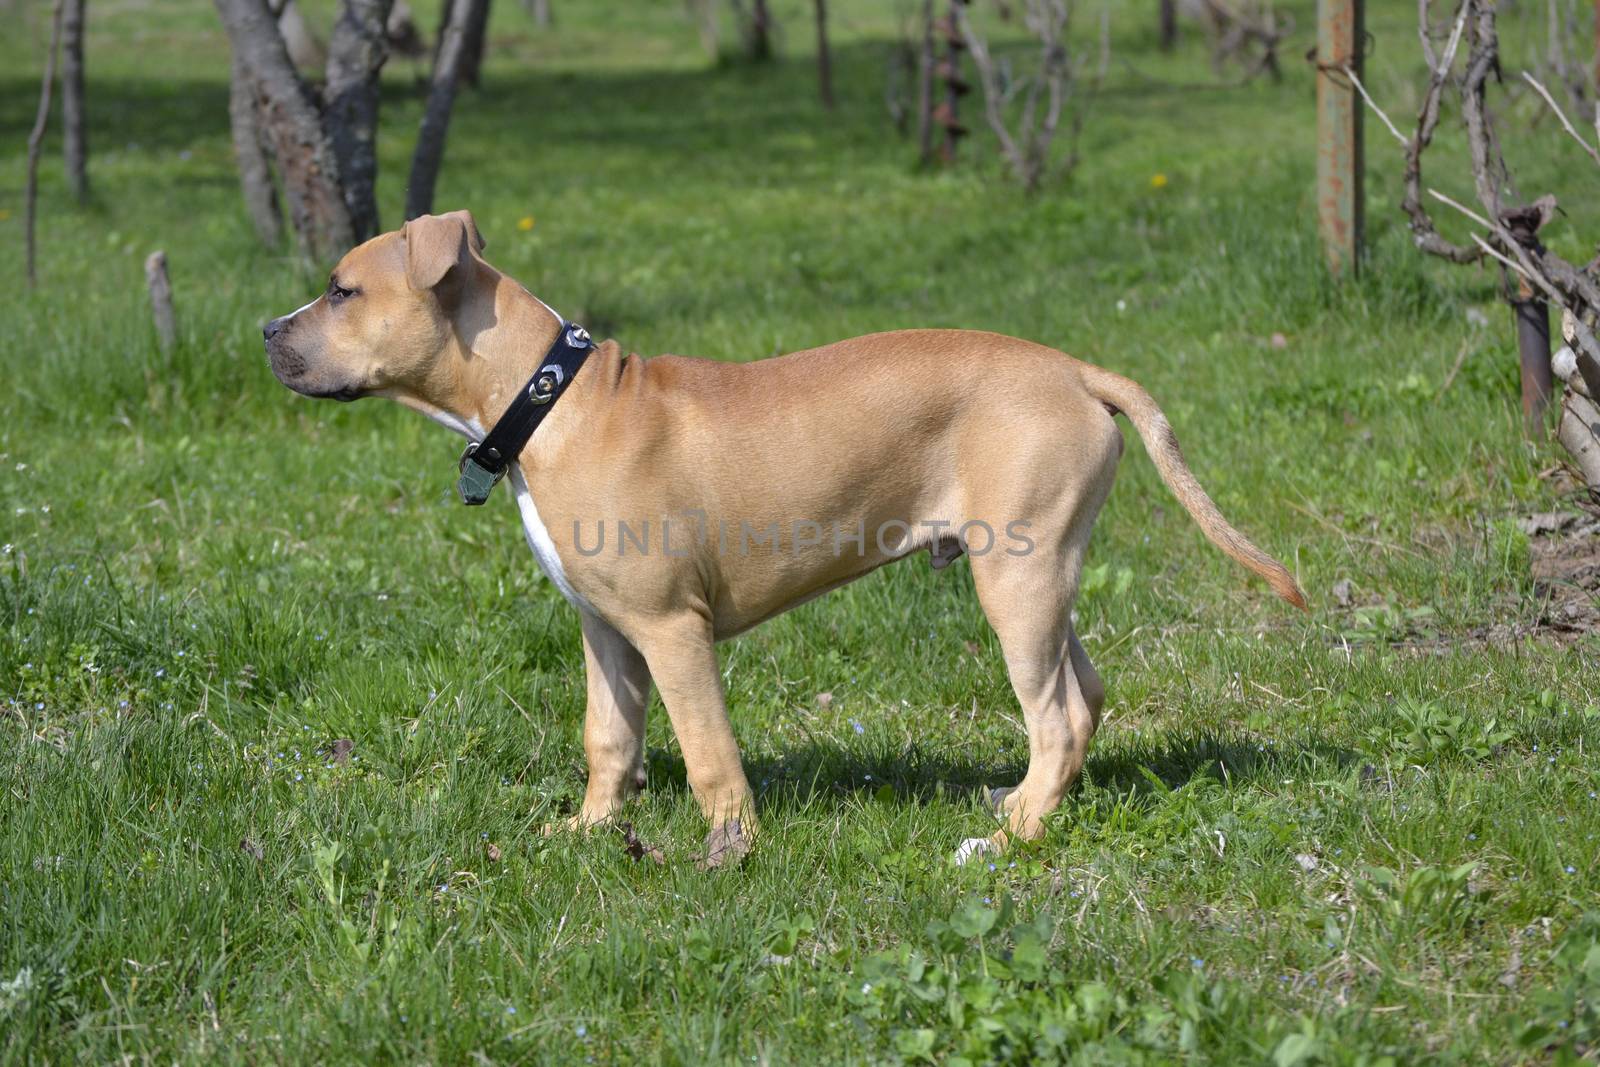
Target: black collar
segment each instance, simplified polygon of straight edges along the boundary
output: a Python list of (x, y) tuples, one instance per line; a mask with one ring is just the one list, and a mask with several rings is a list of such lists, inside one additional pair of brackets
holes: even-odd
[(569, 385), (593, 348), (589, 334), (582, 326), (562, 320), (560, 333), (537, 369), (482, 441), (469, 444), (461, 457), (458, 490), (465, 505), (480, 505), (486, 502), (495, 486), (518, 456), (540, 424)]

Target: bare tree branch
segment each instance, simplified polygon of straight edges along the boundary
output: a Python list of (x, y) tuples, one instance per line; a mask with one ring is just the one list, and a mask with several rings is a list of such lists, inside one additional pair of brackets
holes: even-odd
[(1578, 133), (1546, 88), (1528, 72), (1524, 71), (1522, 76), (1544, 100), (1557, 117), (1568, 134), (1582, 146), (1591, 159), (1600, 165), (1600, 152)]
[[(1036, 189), (1050, 171), (1050, 148), (1056, 136), (1068, 98), (1073, 94), (1079, 60), (1073, 59), (1066, 41), (1072, 13), (1069, 0), (1025, 0), (1023, 22), (1039, 42), (1037, 69), (1026, 78), (1024, 99), (1014, 132), (1006, 120), (1006, 105), (1017, 86), (1005, 87), (986, 41), (974, 28), (964, 8), (958, 7), (959, 28), (979, 72), (987, 121), (999, 143), (1001, 155), (1027, 190)], [(1076, 164), (1077, 156), (1075, 143), (1063, 165), (1068, 171)], [(1082, 116), (1077, 112), (1072, 127), (1074, 142)]]

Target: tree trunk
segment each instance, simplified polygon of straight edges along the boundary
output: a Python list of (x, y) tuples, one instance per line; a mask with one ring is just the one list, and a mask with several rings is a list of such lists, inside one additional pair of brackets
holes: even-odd
[(353, 245), (354, 233), (349, 210), (341, 191), (338, 158), (323, 128), (311, 95), (296, 73), (281, 34), (263, 0), (213, 0), (258, 104), (257, 117), (278, 164), (293, 226), (307, 256), (322, 263), (333, 259)]
[(247, 208), (259, 237), (266, 246), (275, 248), (282, 242), (282, 212), (259, 122), (254, 86), (241, 60), (236, 53), (233, 58), (229, 108), (233, 145)]
[(387, 56), (386, 26), (393, 0), (344, 0), (330, 40), (323, 120), (337, 160), (344, 200), (348, 209), (353, 239), (358, 242), (374, 236), (380, 228), (374, 187), (377, 174), (376, 132), (379, 103), (379, 74)]
[(491, 0), (482, 0), (474, 5), (474, 17), (467, 27), (463, 43), (462, 63), (458, 80), (475, 89), (481, 88), (481, 68), (485, 56)]
[(717, 9), (717, 0), (687, 0), (687, 5), (694, 20), (701, 44), (708, 57), (715, 59), (719, 57), (721, 45)]
[(487, 0), (450, 0), (450, 20), (443, 28), (432, 85), (417, 140), (407, 189), (406, 219), (412, 219), (432, 212), (434, 191), (443, 156), (447, 132), (466, 48), (468, 31), (480, 9), (487, 7)]
[(553, 24), (553, 14), (551, 6), (551, 0), (527, 0), (528, 11), (537, 27), (542, 28), (550, 28)]
[[(460, 0), (473, 10), (472, 18), (464, 25), (464, 38), (459, 70), (455, 80), (458, 87), (463, 82), (475, 89), (480, 86), (480, 73), (487, 37), (487, 24), (490, 12), (489, 0), (470, 1)], [(451, 25), (455, 20), (457, 0), (444, 0), (434, 50), (434, 79), (436, 83), (444, 61), (444, 52)]]
[(38, 163), (50, 112), (52, 90), (63, 25), (63, 0), (55, 0), (52, 13), (52, 30), (41, 81), (40, 94), (35, 122), (27, 141), (25, 191), (24, 195), (26, 276), (30, 290), (36, 283), (36, 244), (35, 237)]
[(921, 19), (923, 35), (920, 48), (918, 66), (918, 136), (920, 160), (925, 166), (933, 160), (933, 128), (932, 113), (933, 109), (935, 50), (933, 0), (924, 0)]
[(291, 61), (300, 72), (308, 74), (322, 69), (326, 61), (326, 51), (307, 21), (295, 0), (269, 0), (268, 6), (276, 18), (279, 30), (285, 42)]
[(740, 0), (734, 0), (733, 7), (746, 58), (754, 62), (764, 62), (772, 58), (773, 52), (771, 40), (772, 20), (767, 0), (752, 0), (748, 13)]
[(1176, 45), (1178, 30), (1176, 0), (1159, 0), (1159, 45), (1162, 51), (1171, 51)]
[(75, 199), (82, 204), (88, 199), (87, 148), (85, 129), (85, 104), (83, 42), (85, 13), (85, 0), (66, 0), (63, 11), (62, 98), (64, 133), (64, 161), (69, 186)]
[(815, 0), (816, 27), (817, 33), (817, 62), (820, 99), (824, 108), (831, 111), (835, 106), (832, 77), (832, 68), (827, 26), (827, 9), (826, 0)]

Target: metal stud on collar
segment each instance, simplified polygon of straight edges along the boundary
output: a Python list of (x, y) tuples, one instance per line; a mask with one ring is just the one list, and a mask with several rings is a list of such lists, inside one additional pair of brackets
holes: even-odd
[(560, 366), (552, 364), (542, 368), (530, 385), (528, 393), (529, 398), (533, 403), (541, 405), (549, 403), (557, 389), (564, 380), (564, 374)]
[(582, 326), (564, 322), (557, 339), (545, 356), (545, 360), (482, 441), (469, 444), (460, 459), (458, 489), (464, 504), (482, 505), (536, 430), (553, 403), (594, 348), (590, 336)]

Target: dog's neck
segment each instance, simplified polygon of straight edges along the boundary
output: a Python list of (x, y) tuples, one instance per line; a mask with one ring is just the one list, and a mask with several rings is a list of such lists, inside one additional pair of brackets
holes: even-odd
[(526, 385), (552, 344), (560, 337), (564, 319), (512, 279), (482, 265), (484, 275), (474, 284), (468, 284), (451, 319), (451, 330), (435, 369), (426, 382), (423, 395), (399, 394), (395, 399), (473, 440), (481, 441), (508, 406), (513, 396)]

